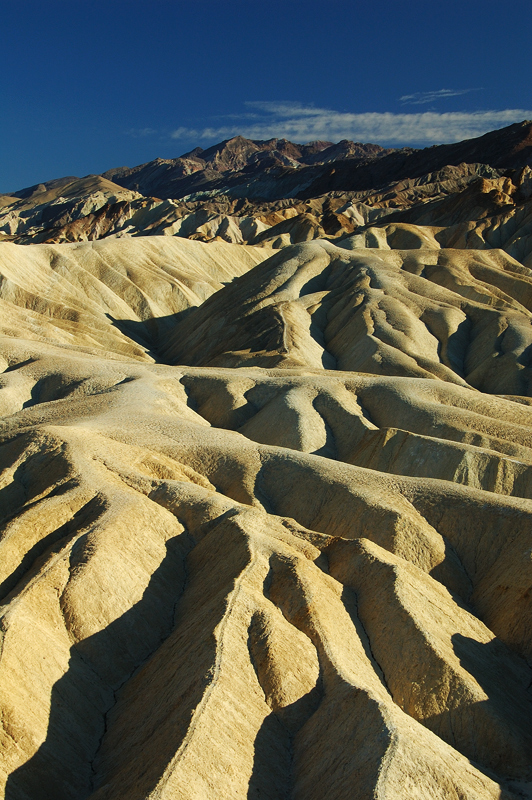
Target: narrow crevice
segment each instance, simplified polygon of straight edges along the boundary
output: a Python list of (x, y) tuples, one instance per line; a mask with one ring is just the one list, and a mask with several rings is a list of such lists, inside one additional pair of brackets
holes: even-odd
[[(406, 497), (425, 522), (441, 536), (445, 547), (445, 557), (443, 561), (429, 572), (430, 576), (439, 583), (445, 586), (456, 604), (475, 616), (480, 617), (471, 600), (474, 590), (474, 580), (465, 566), (456, 547), (442, 531), (445, 527), (443, 522), (447, 512), (446, 508), (439, 504), (433, 504), (427, 505), (423, 497), (407, 494)], [(443, 572), (449, 565), (454, 566), (457, 573), (461, 573), (462, 583), (460, 587), (450, 585)], [(481, 536), (476, 544), (477, 559), (482, 547)]]
[(116, 690), (112, 690), (112, 700), (108, 709), (103, 716), (103, 730), (99, 740), (93, 757), (89, 764), (90, 774), (90, 793), (94, 792), (97, 788), (97, 784), (98, 775), (95, 765), (104, 740), (108, 732), (109, 726), (109, 715), (115, 707), (117, 702), (117, 696), (120, 691), (132, 676), (130, 674)]
[(358, 613), (358, 599), (355, 591), (351, 588), (344, 585), (342, 592), (342, 601), (347, 612), (355, 628), (357, 635), (361, 642), (365, 652), (382, 684), (388, 693), (393, 697), (392, 693), (386, 681), (385, 674), (373, 652), (369, 636)]

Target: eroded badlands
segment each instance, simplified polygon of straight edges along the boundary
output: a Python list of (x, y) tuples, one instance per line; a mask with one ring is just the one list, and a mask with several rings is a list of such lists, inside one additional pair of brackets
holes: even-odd
[(211, 800), (215, 798), (293, 800), (515, 800), (532, 796), (532, 325), (532, 271), (525, 238), (472, 244), (446, 232), (450, 224), (383, 221), (340, 235), (280, 246), (197, 242), (173, 236), (132, 236), (59, 244), (0, 243), (0, 593), (0, 784), (6, 800)]

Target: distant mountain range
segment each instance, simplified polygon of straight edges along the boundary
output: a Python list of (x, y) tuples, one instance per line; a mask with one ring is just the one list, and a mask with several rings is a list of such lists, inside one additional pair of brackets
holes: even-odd
[(80, 179), (70, 175), (0, 196), (0, 238), (22, 243), (92, 240), (112, 235), (175, 235), (207, 241), (217, 238), (232, 242), (283, 244), (324, 236), (340, 236), (379, 218), (465, 190), (473, 181), (510, 178), (516, 188), (522, 186), (524, 170), (532, 165), (532, 121), (524, 121), (474, 139), (422, 149), (405, 148), (396, 150), (344, 140), (336, 144), (320, 141), (299, 145), (280, 138), (257, 142), (238, 136), (204, 150), (199, 147), (175, 159), (159, 159), (134, 167), (122, 167)]
[[(199, 147), (175, 159), (157, 159), (138, 166), (113, 168), (103, 173), (102, 177), (124, 188), (162, 199), (180, 199), (192, 193), (203, 191), (224, 191), (231, 195), (269, 200), (293, 197), (304, 199), (332, 191), (359, 191), (380, 186), (391, 181), (418, 177), (450, 165), (481, 163), (500, 170), (517, 169), (532, 163), (532, 121), (524, 121), (456, 144), (439, 145), (421, 149), (403, 148), (398, 150), (344, 140), (337, 144), (319, 141), (304, 145), (295, 144), (284, 139), (256, 141), (237, 136), (204, 150)], [(13, 192), (13, 196), (25, 199), (38, 192), (59, 188), (76, 179), (72, 175)]]
[[(317, 176), (325, 165), (333, 164), (343, 160), (367, 161), (382, 157), (395, 151), (384, 149), (378, 145), (357, 143), (345, 140), (335, 144), (328, 142), (315, 142), (305, 145), (294, 144), (284, 139), (273, 139), (266, 141), (254, 141), (238, 136), (204, 150), (198, 148), (176, 159), (168, 160), (159, 159), (131, 169), (126, 167), (107, 171), (103, 176), (121, 186), (165, 199), (170, 198), (178, 199), (195, 192), (215, 190), (226, 190), (239, 196), (251, 196), (264, 199), (279, 199), (287, 194), (286, 179), (290, 178), (288, 192), (301, 185), (300, 173), (304, 175), (303, 182), (307, 182), (310, 176)], [(277, 188), (270, 187), (272, 181)]]
[(442, 145), (418, 150), (407, 148), (397, 150), (385, 149), (377, 145), (356, 143), (345, 140), (337, 144), (318, 142), (302, 146), (284, 140), (254, 141), (236, 137), (203, 151), (199, 148), (175, 160), (156, 160), (137, 167), (109, 170), (102, 176), (122, 186), (151, 196), (179, 199), (193, 193), (212, 190), (227, 192), (230, 196), (270, 200), (294, 197), (305, 199), (333, 191), (359, 191), (377, 187), (394, 180), (419, 177), (447, 166), (465, 163), (483, 163), (498, 169), (517, 169), (532, 162), (532, 122), (525, 121), (471, 140), (449, 145)]

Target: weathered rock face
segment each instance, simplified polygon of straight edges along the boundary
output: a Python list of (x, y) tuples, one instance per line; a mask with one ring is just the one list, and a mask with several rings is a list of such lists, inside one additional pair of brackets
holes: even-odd
[[(2, 631), (3, 777), (7, 798), (271, 796), (373, 796), (377, 790), (389, 797), (511, 797), (511, 782), (530, 779), (530, 603), (531, 506), (529, 485), (513, 499), (508, 486), (474, 488), (487, 473), (483, 460), (489, 451), (499, 473), (516, 462), (514, 449), (532, 465), (530, 440), (515, 446), (512, 435), (532, 429), (530, 407), (494, 397), (475, 412), (470, 390), (454, 388), (435, 397), (429, 381), (419, 381), (417, 397), (397, 378), (384, 382), (366, 377), (285, 375), (282, 371), (203, 371), (95, 358), (46, 345), (6, 341), (2, 353), (11, 366), (4, 374), (2, 394), (26, 381), (32, 398), (2, 424)], [(381, 430), (383, 412), (399, 419), (403, 402), (402, 424), (420, 430), (428, 407), (447, 424), (448, 436), (469, 471), (455, 486), (446, 459), (431, 455), (444, 480), (395, 477), (356, 465), (356, 443), (349, 463), (338, 460), (332, 448)], [(277, 412), (266, 445), (258, 421), (273, 403)], [(483, 438), (498, 450), (458, 443)], [(248, 417), (238, 433), (229, 427)]]
[[(469, 183), (424, 204), (427, 217), (416, 217), (407, 193), (437, 190), (438, 181), (396, 185), (395, 206), (329, 196), (300, 207), (261, 207), (263, 230), (253, 234), (262, 246), (191, 241), (176, 236), (116, 237), (66, 244), (0, 245), (0, 795), (9, 800), (284, 800), (516, 800), (532, 796), (532, 394), (530, 373), (532, 268), (527, 256), (528, 172), (512, 179), (464, 171)], [(241, 149), (207, 154), (221, 171), (239, 161)], [(273, 228), (280, 247), (272, 253), (265, 234)], [(200, 208), (195, 219), (178, 222), (188, 232), (202, 219)], [(24, 202), (43, 194), (34, 186)], [(333, 217), (348, 220), (336, 232)], [(62, 183), (45, 191), (66, 192)]]
[(170, 237), (150, 237), (55, 246), (43, 245), (25, 247), (3, 242), (0, 253), (0, 332), (7, 335), (97, 349), (101, 355), (120, 354), (130, 357), (154, 360), (149, 352), (174, 324), (181, 313), (200, 303), (211, 294), (267, 257), (268, 251), (261, 248), (240, 247), (233, 248), (225, 243), (216, 243), (207, 249), (199, 243)]
[[(430, 248), (428, 237), (419, 249), (346, 249), (321, 241), (286, 248), (215, 295), (176, 324), (163, 348), (164, 358), (172, 363), (208, 366), (310, 367), (438, 379), (499, 394), (529, 395), (531, 390), (527, 351), (531, 345), (532, 271), (499, 250), (475, 251)], [(396, 232), (395, 242), (406, 246), (414, 236)]]

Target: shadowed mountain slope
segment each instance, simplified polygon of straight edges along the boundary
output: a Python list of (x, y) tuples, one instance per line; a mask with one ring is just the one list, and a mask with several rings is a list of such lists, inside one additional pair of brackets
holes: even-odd
[[(397, 151), (388, 151), (373, 145), (363, 145), (347, 142), (344, 147), (322, 143), (307, 146), (295, 145), (285, 140), (271, 140), (267, 142), (256, 142), (236, 137), (204, 151), (197, 150), (178, 159), (165, 161), (161, 159), (132, 169), (109, 170), (103, 176), (127, 188), (164, 198), (177, 198), (209, 188), (248, 197), (260, 197), (271, 200), (289, 196), (303, 198), (314, 197), (330, 191), (358, 191), (373, 188), (406, 178), (416, 178), (451, 165), (482, 163), (501, 170), (522, 168), (532, 161), (532, 121), (525, 121), (477, 138), (449, 145), (440, 145), (420, 150), (404, 149)], [(309, 148), (317, 151), (308, 156)]]
[(392, 152), (377, 145), (356, 143), (345, 140), (337, 144), (329, 142), (314, 142), (307, 145), (298, 145), (283, 139), (273, 139), (265, 141), (254, 141), (238, 136), (204, 150), (199, 148), (176, 159), (160, 159), (132, 168), (124, 167), (104, 173), (103, 177), (130, 189), (163, 198), (179, 198), (191, 193), (209, 188), (217, 188), (223, 183), (237, 184), (258, 178), (266, 171), (287, 169), (292, 170), (311, 165), (334, 162), (347, 158), (364, 159), (378, 157)]

